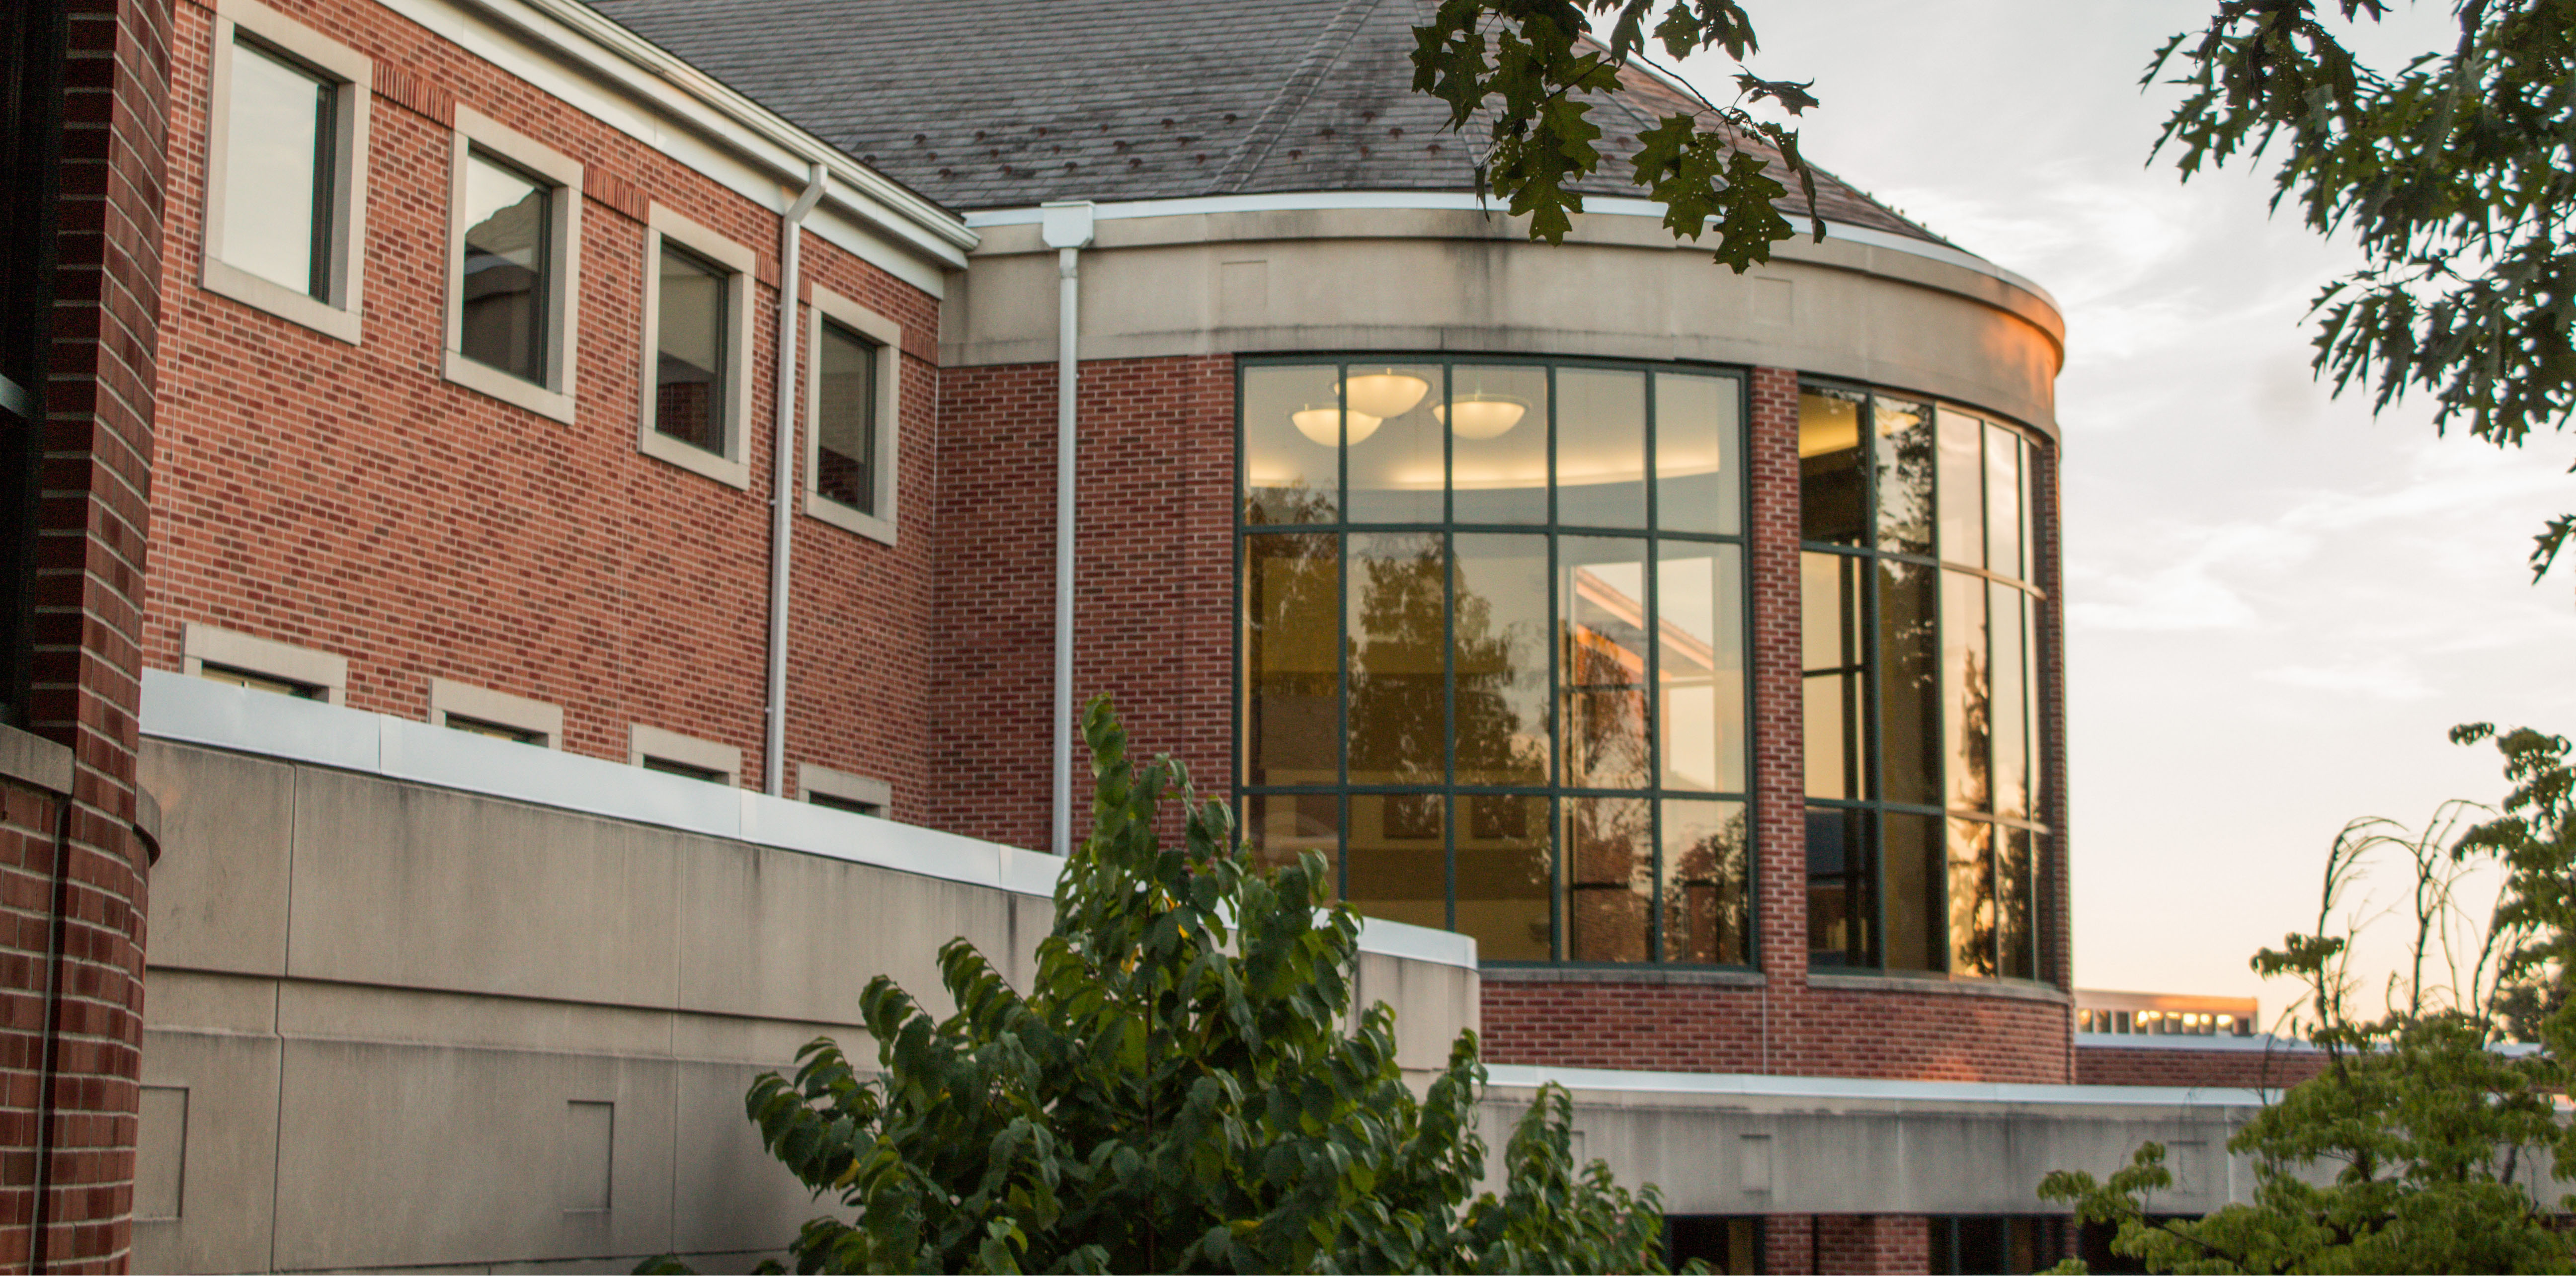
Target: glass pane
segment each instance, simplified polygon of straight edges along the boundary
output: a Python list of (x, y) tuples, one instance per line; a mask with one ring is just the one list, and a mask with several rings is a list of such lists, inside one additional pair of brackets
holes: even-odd
[(1447, 730), (1445, 687), (1445, 571), (1442, 538), (1436, 534), (1351, 535), (1347, 594), (1349, 781), (1356, 784), (1438, 783), (1444, 780)]
[(1751, 900), (1745, 806), (1735, 802), (1668, 800), (1663, 803), (1663, 960), (1675, 964), (1750, 964)]
[(1470, 785), (1546, 786), (1552, 752), (1548, 721), (1549, 608), (1547, 542), (1541, 535), (1455, 534), (1452, 637), (1455, 695), (1457, 782)]
[(1249, 786), (1333, 784), (1339, 782), (1338, 598), (1340, 588), (1337, 537), (1331, 534), (1250, 535), (1245, 541), (1243, 574), (1244, 782)]
[(1741, 435), (1739, 382), (1732, 378), (1658, 374), (1655, 383), (1655, 436), (1657, 479), (1657, 527), (1664, 530), (1733, 534), (1740, 530), (1740, 486), (1733, 461)]
[(1877, 528), (1880, 549), (1919, 555), (1933, 555), (1933, 494), (1934, 448), (1932, 411), (1920, 404), (1877, 397), (1873, 409), (1876, 442)]
[(820, 495), (867, 514), (876, 515), (875, 350), (856, 335), (828, 321), (821, 326), (816, 358), (816, 490)]
[(1647, 739), (1644, 540), (1564, 537), (1559, 540), (1560, 696), (1564, 716), (1565, 786), (1586, 788), (1645, 789), (1652, 781)]
[(1987, 580), (1955, 572), (1944, 572), (1942, 627), (1945, 747), (1949, 786), (1947, 803), (1951, 808), (1985, 812), (1992, 809), (1991, 745), (1993, 722), (1990, 656), (1986, 622)]
[(1554, 955), (1550, 903), (1553, 894), (1548, 799), (1542, 796), (1463, 795), (1456, 798), (1460, 822), (1457, 846), (1457, 887), (1456, 930), (1476, 938), (1483, 961), (1547, 961)]
[(1942, 972), (1948, 968), (1948, 954), (1944, 938), (1944, 820), (1935, 816), (1900, 813), (1882, 814), (1883, 841), (1882, 858), (1885, 905), (1886, 969)]
[(1546, 370), (1540, 367), (1461, 366), (1452, 369), (1449, 405), (1433, 407), (1444, 419), (1450, 435), (1453, 518), (1458, 523), (1544, 523), (1547, 518), (1547, 457), (1549, 426)]
[(729, 273), (665, 241), (661, 249), (657, 309), (657, 372), (655, 430), (715, 453), (726, 452), (727, 297)]
[(1990, 425), (1986, 429), (1986, 480), (1988, 568), (2011, 577), (2028, 578), (2023, 561), (2019, 436), (2006, 429)]
[(545, 323), (551, 190), (476, 153), (468, 155), (465, 186), (465, 233), (460, 353), (472, 359), (536, 383), (545, 379), (547, 346)]
[(291, 289), (319, 297), (328, 294), (326, 251), (329, 229), (324, 208), (331, 157), (327, 154), (336, 87), (245, 42), (233, 47), (227, 127), (223, 259), (231, 265)]
[(1861, 559), (1812, 551), (1802, 554), (1802, 666), (1804, 673), (1804, 731), (1805, 795), (1822, 798), (1860, 799), (1864, 748), (1861, 695), (1867, 676), (1861, 633)]
[(1959, 975), (1988, 976), (1995, 974), (1996, 896), (1991, 825), (1969, 820), (1948, 820), (1948, 868), (1950, 971)]
[(1940, 655), (1936, 645), (1934, 570), (1901, 562), (1883, 561), (1879, 565), (1880, 750), (1883, 760), (1884, 799), (1913, 804), (1941, 803)]
[(1799, 407), (1801, 478), (1801, 539), (1861, 546), (1866, 542), (1867, 499), (1859, 449), (1861, 397), (1853, 393), (1812, 389), (1801, 392)]
[(1341, 412), (1336, 388), (1337, 372), (1333, 366), (1252, 366), (1242, 370), (1244, 523), (1256, 525), (1335, 522), (1339, 513)]
[(1998, 862), (2000, 874), (1998, 922), (2000, 973), (2008, 977), (2035, 978), (2035, 884), (2032, 834), (2021, 828), (1997, 828)]
[(2018, 487), (2015, 494), (2015, 504), (2019, 512), (2018, 544), (2023, 550), (2024, 579), (2036, 583), (2039, 577), (2041, 553), (2034, 535), (2033, 524), (2038, 480), (2035, 474), (2039, 460), (2039, 446), (2016, 435), (2014, 439), (2017, 462)]
[(1566, 856), (1566, 960), (1575, 961), (1641, 963), (1650, 961), (1650, 915), (1653, 890), (1651, 803), (1636, 797), (1568, 797), (1563, 800)]
[(2037, 598), (2025, 597), (2023, 604), (2026, 627), (2023, 649), (2023, 675), (2030, 753), (2025, 776), (2028, 784), (2027, 811), (2035, 821), (2045, 821), (2045, 787), (2050, 759), (2045, 749), (2047, 720), (2041, 697), (2042, 687), (2039, 676), (2039, 652), (2043, 635), (2043, 621), (2049, 603)]
[(1448, 928), (1446, 862), (1446, 799), (1438, 794), (1350, 795), (1350, 861), (1347, 875), (1349, 904), (1362, 915), (1441, 929)]
[(1441, 404), (1441, 373), (1437, 367), (1354, 365), (1347, 368), (1349, 443), (1348, 451), (1350, 521), (1373, 523), (1436, 523), (1444, 520), (1444, 427), (1435, 411)]
[(2024, 629), (2025, 597), (2019, 590), (2002, 584), (1989, 584), (1992, 689), (1991, 702), (1991, 745), (1994, 812), (2005, 817), (2023, 817), (2028, 815), (2029, 782), (2028, 709), (2025, 681)]
[(1645, 528), (1645, 378), (1642, 372), (1572, 368), (1557, 370), (1558, 441), (1557, 446), (1558, 522), (1565, 525)]
[(1326, 867), (1321, 899), (1338, 900), (1341, 856), (1340, 797), (1332, 795), (1254, 795), (1243, 798), (1243, 829), (1256, 866), (1265, 869), (1294, 865), (1302, 853), (1312, 851), (1322, 854)]
[(1662, 744), (1663, 787), (1671, 790), (1741, 792), (1745, 790), (1744, 748), (1745, 722), (1741, 552), (1735, 546), (1663, 541), (1657, 573), (1659, 700), (1657, 726)]
[(1984, 428), (1982, 421), (1946, 408), (1938, 412), (1938, 453), (1939, 555), (1950, 562), (1981, 567), (1985, 564), (1983, 544), (1984, 526), (1981, 447)]
[(1872, 965), (1870, 938), (1876, 919), (1869, 834), (1871, 816), (1867, 811), (1811, 807), (1806, 813), (1807, 929), (1810, 966), (1857, 967)]

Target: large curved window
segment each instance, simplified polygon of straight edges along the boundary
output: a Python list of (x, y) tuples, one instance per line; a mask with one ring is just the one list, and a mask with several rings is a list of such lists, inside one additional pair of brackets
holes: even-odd
[(1266, 859), (1319, 848), (1332, 862), (1342, 895), (1366, 914), (1473, 934), (1487, 962), (1748, 964), (1753, 916), (1746, 800), (1743, 389), (1739, 377), (1695, 367), (1356, 358), (1346, 362), (1244, 362), (1240, 380), (1240, 805), (1247, 834)]
[(2033, 447), (2016, 431), (1955, 409), (1882, 394), (1811, 385), (1801, 395), (1803, 647), (1810, 966), (1947, 972), (1954, 975), (2036, 977), (2036, 814), (2040, 812), (2034, 640), (2041, 597), (2033, 585), (2028, 471)]

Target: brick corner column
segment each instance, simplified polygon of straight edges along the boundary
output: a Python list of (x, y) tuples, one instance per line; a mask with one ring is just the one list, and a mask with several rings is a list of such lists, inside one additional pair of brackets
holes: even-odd
[[(1782, 1015), (1803, 996), (1806, 975), (1803, 720), (1799, 541), (1798, 374), (1788, 369), (1757, 367), (1752, 371), (1748, 472), (1751, 490), (1748, 537), (1754, 655), (1752, 709), (1760, 935), (1757, 957)], [(1764, 1070), (1771, 1068), (1770, 1032), (1765, 1029)]]

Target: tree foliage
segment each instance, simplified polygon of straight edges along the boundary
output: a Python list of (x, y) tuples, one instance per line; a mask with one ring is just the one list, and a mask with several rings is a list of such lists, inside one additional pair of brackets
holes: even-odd
[[(2567, 1238), (2549, 1218), (2572, 1207), (2537, 1204), (2522, 1175), (2544, 1160), (2560, 1179), (2576, 1173), (2576, 1136), (2557, 1101), (2575, 1088), (2576, 1016), (2563, 1008), (2543, 1021), (2540, 1046), (2507, 1046), (2502, 996), (2522, 984), (2559, 982), (2576, 926), (2576, 825), (2570, 822), (2569, 742), (2526, 729), (2499, 736), (2487, 725), (2455, 728), (2454, 742), (2497, 741), (2513, 789), (2498, 812), (2473, 824), (2473, 806), (2453, 801), (2417, 832), (2379, 818), (2348, 824), (2330, 852), (2314, 933), (2296, 933), (2252, 959), (2258, 974), (2300, 978), (2309, 994), (2292, 1027), (2329, 1057), (2321, 1074), (2288, 1090), (2230, 1139), (2229, 1151), (2254, 1158), (2254, 1197), (2196, 1220), (2158, 1219), (2153, 1195), (2173, 1182), (2159, 1144), (2142, 1145), (2126, 1167), (2099, 1181), (2086, 1172), (2053, 1171), (2039, 1188), (2043, 1196), (2072, 1203), (2082, 1219), (2118, 1225), (2112, 1249), (2167, 1272), (2564, 1272), (2576, 1267)], [(2385, 979), (2379, 1015), (2368, 1014), (2352, 969), (2355, 942), (2367, 920), (2353, 898), (2372, 858), (2402, 854), (2413, 886), (2403, 911), (2387, 913), (2410, 931), (2409, 967)], [(2491, 875), (2501, 886), (2492, 909), (2476, 914), (2460, 900), (2466, 886)]]
[[(1706, 49), (1721, 49), (1740, 62), (1759, 47), (1749, 16), (1731, 0), (1442, 0), (1430, 25), (1415, 28), (1415, 88), (1448, 104), (1447, 129), (1463, 133), (1484, 112), (1487, 138), (1475, 173), (1480, 197), (1489, 190), (1507, 201), (1511, 215), (1529, 215), (1531, 237), (1559, 244), (1584, 205), (1573, 185), (1596, 172), (1602, 161), (1588, 97), (1613, 91), (1621, 69), (1644, 55), (1649, 36), (1676, 60)], [(1814, 215), (1814, 176), (1800, 155), (1796, 131), (1752, 116), (1746, 106), (1768, 99), (1795, 115), (1816, 103), (1805, 84), (1761, 79), (1747, 70), (1737, 76), (1738, 98), (1727, 105), (1701, 101), (1701, 110), (1668, 114), (1641, 135), (1631, 179), (1666, 209), (1665, 226), (1694, 241), (1711, 228), (1717, 232), (1716, 259), (1740, 273), (1769, 258), (1771, 245), (1796, 233), (1776, 206), (1789, 192), (1766, 168), (1774, 154), (1801, 183), (1815, 239), (1824, 239), (1824, 223)], [(1587, 41), (1586, 30), (1596, 19), (1606, 38)]]
[[(1223, 804), (1196, 802), (1181, 768), (1164, 758), (1137, 770), (1105, 697), (1084, 716), (1095, 771), (1094, 831), (1062, 872), (1054, 933), (1038, 946), (1032, 989), (1019, 994), (962, 938), (941, 949), (941, 976), (957, 1012), (936, 1019), (884, 976), (864, 990), (863, 1021), (877, 1044), (878, 1071), (863, 1072), (828, 1038), (805, 1046), (792, 1078), (765, 1073), (746, 1098), (766, 1147), (818, 1195), (832, 1195), (850, 1215), (808, 1222), (792, 1250), (798, 1272), (1632, 1272), (1661, 1270), (1659, 1195), (1651, 1185), (1630, 1195), (1597, 1160), (1578, 1173), (1570, 1156), (1568, 1097), (1547, 1087), (1506, 1145), (1501, 1194), (1473, 1192), (1488, 1157), (1473, 1121), (1485, 1075), (1468, 1032), (1419, 1100), (1398, 1074), (1393, 1013), (1383, 1002), (1348, 1020), (1360, 922), (1346, 906), (1325, 906), (1326, 864), (1313, 852), (1267, 874), (1252, 866)], [(1180, 795), (1184, 843), (1162, 847), (1163, 803)]]
[[(2143, 82), (2151, 85), (2171, 70), (2185, 93), (2159, 138), (2185, 176), (2238, 159), (2276, 158), (2274, 207), (2295, 201), (2313, 230), (2351, 236), (2365, 264), (2318, 295), (2315, 367), (2337, 390), (2364, 383), (2382, 408), (2416, 388), (2435, 396), (2437, 428), (2456, 424), (2500, 446), (2519, 445), (2534, 427), (2563, 427), (2576, 404), (2576, 39), (2576, 0), (2459, 0), (2456, 43), (2385, 72), (2364, 65), (2322, 13), (2331, 7), (2346, 25), (2385, 19), (2390, 0), (2223, 0), (2203, 31), (2179, 33), (2156, 52)], [(2576, 526), (2573, 515), (2556, 518), (2536, 537), (2531, 568), (2544, 574)]]

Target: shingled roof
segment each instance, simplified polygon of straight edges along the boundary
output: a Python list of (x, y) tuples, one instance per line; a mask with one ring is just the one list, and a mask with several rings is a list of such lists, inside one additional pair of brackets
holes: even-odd
[[(1057, 199), (1133, 200), (1292, 191), (1460, 191), (1472, 189), (1476, 126), (1466, 136), (1441, 132), (1445, 105), (1412, 90), (1412, 26), (1428, 21), (1432, 0), (723, 0), (589, 0), (595, 9), (930, 198), (961, 210), (1021, 206)], [(1601, 171), (1577, 189), (1606, 197), (1644, 194), (1626, 181), (1638, 134), (1670, 112), (1695, 108), (1685, 92), (1633, 67), (1591, 117), (1603, 128)], [(1939, 239), (1840, 180), (1819, 172), (1818, 209), (1827, 219), (1927, 241)]]

